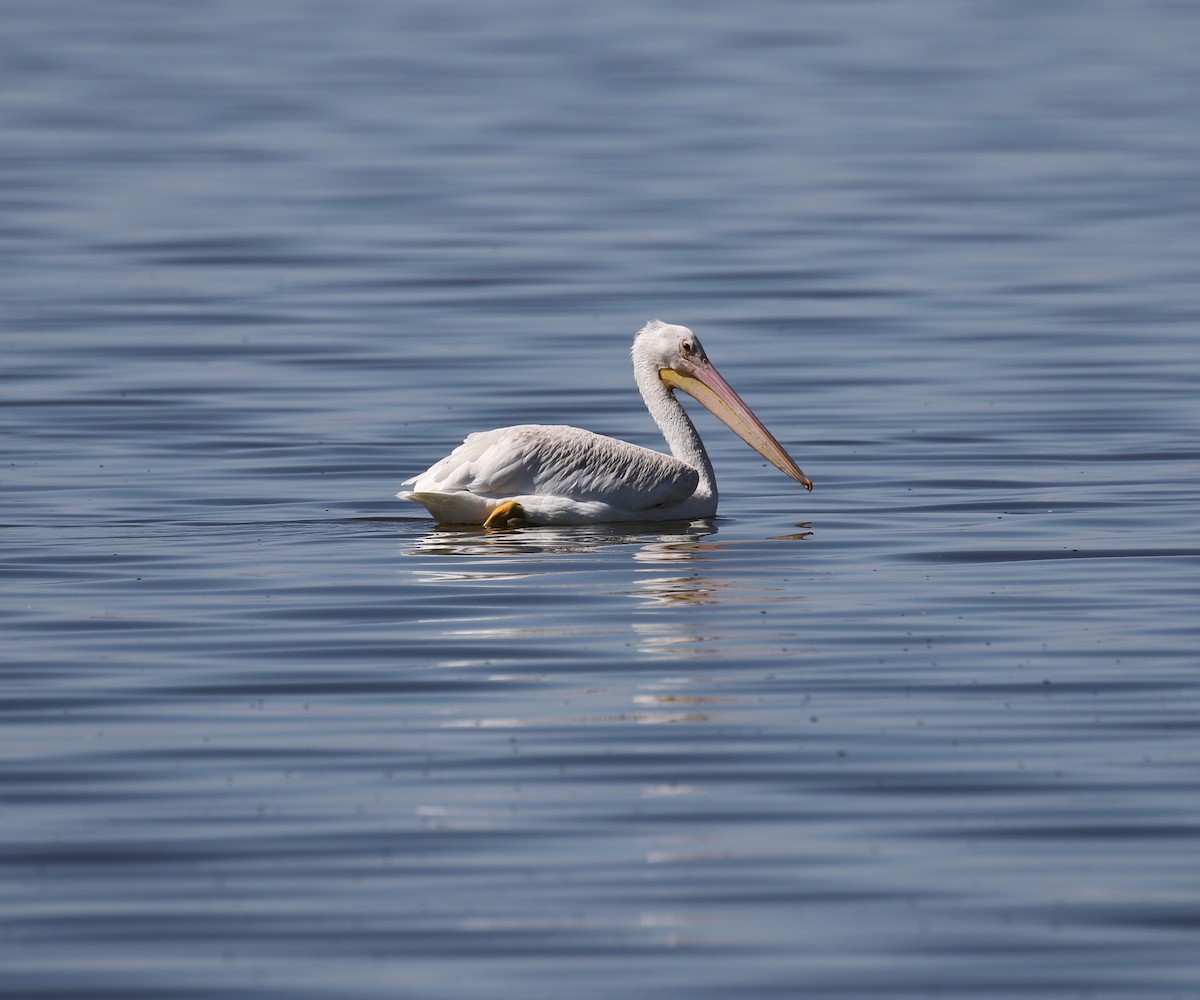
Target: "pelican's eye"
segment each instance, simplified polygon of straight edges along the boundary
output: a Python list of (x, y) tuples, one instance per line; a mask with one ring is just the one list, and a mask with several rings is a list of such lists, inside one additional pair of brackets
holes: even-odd
[(680, 353), (681, 357), (691, 362), (702, 364), (707, 364), (707, 358), (703, 350), (695, 339), (685, 339), (680, 342)]

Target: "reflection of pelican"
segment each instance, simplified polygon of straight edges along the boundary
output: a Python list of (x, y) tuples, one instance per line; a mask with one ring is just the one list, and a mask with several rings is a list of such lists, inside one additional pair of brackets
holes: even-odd
[[(564, 555), (597, 553), (610, 546), (639, 546), (633, 557), (636, 561), (688, 561), (699, 553), (700, 540), (716, 533), (717, 527), (710, 521), (698, 521), (689, 525), (659, 527), (634, 525), (604, 525), (549, 528), (535, 532), (497, 532), (474, 527), (447, 526), (430, 531), (418, 539), (410, 551), (411, 555), (477, 557), (487, 560), (486, 574), (490, 577), (495, 571), (495, 559), (545, 554)], [(517, 563), (507, 568), (514, 572), (527, 569)]]
[(517, 524), (560, 525), (612, 522), (681, 520), (710, 517), (716, 512), (718, 495), (712, 466), (700, 438), (673, 390), (680, 389), (697, 399), (772, 464), (811, 491), (812, 483), (710, 362), (698, 339), (686, 328), (652, 320), (636, 336), (632, 350), (635, 378), (647, 407), (665, 437), (674, 457), (574, 427), (555, 425), (519, 425), (470, 435), (465, 442), (427, 471), (404, 482), (413, 489), (396, 495), (423, 504), (440, 522), (502, 526)]

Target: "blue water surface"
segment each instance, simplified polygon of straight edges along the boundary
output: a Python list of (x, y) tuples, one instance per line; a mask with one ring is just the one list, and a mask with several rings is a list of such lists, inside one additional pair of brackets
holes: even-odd
[[(1200, 280), (1200, 12), (1183, 3), (669, 2), (153, 3), (5, 0), (0, 66), (0, 993), (16, 998), (825, 998), (1200, 998), (1200, 534)], [(661, 448), (631, 380), (629, 339), (652, 316), (694, 327), (715, 362), (817, 483), (807, 495), (702, 412), (697, 417), (721, 480), (721, 515), (711, 522), (489, 532), (443, 529), (392, 494), (472, 431), (519, 422), (568, 422)]]

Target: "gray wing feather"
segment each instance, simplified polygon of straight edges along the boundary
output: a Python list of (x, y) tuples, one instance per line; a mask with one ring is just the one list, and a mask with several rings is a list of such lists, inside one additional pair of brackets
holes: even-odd
[(418, 491), (467, 491), (477, 495), (498, 498), (532, 494), (561, 496), (583, 501), (598, 499), (633, 511), (680, 502), (695, 493), (699, 474), (689, 466), (668, 455), (578, 428), (560, 425), (519, 425), (470, 435), (457, 449), (424, 473), (406, 482)]

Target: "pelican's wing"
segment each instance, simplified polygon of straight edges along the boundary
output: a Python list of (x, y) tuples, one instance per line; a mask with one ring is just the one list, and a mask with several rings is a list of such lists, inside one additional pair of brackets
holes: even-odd
[(464, 491), (496, 499), (531, 494), (564, 497), (582, 501), (602, 501), (627, 510), (639, 510), (683, 501), (694, 493), (699, 480), (696, 470), (670, 456), (575, 427), (559, 425), (520, 425), (471, 434), (457, 449), (423, 473), (405, 482), (415, 493)]

